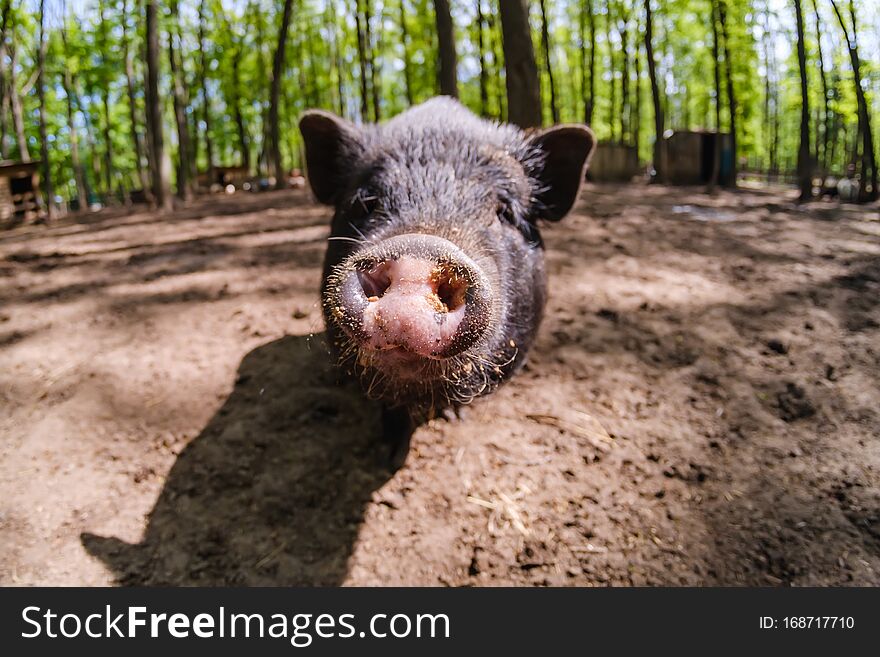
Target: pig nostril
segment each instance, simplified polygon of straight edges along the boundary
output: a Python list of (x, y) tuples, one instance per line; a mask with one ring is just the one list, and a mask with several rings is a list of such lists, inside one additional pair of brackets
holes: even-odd
[(447, 312), (455, 311), (464, 305), (466, 301), (466, 295), (468, 288), (468, 283), (467, 279), (454, 269), (448, 266), (442, 265), (433, 273), (432, 278), (436, 291), (437, 296)]
[(376, 300), (384, 295), (391, 283), (389, 271), (390, 267), (389, 263), (381, 263), (366, 271), (357, 271), (357, 276), (363, 291), (368, 300)]

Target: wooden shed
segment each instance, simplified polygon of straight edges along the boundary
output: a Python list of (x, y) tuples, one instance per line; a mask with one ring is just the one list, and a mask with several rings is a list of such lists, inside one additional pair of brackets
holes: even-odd
[(36, 218), (40, 211), (40, 182), (39, 173), (40, 161), (24, 162), (0, 161), (0, 222), (4, 223), (16, 221), (28, 221)]
[(707, 184), (711, 181), (716, 149), (720, 149), (721, 154), (718, 184), (722, 186), (730, 186), (735, 184), (734, 176), (732, 142), (730, 134), (711, 131), (700, 131), (682, 130), (676, 131), (666, 138), (667, 158), (667, 179), (671, 184), (682, 185), (696, 185)]
[(223, 188), (231, 184), (237, 189), (241, 189), (243, 184), (250, 179), (250, 173), (247, 167), (241, 166), (215, 166), (207, 171), (201, 172), (198, 177), (198, 182), (200, 186), (208, 188), (216, 186)]
[(599, 142), (590, 163), (586, 178), (598, 182), (628, 182), (640, 172), (637, 147), (615, 142)]

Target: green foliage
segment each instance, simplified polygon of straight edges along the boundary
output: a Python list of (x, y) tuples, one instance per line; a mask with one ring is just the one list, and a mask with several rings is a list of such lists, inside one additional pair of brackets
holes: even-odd
[[(135, 156), (123, 45), (130, 47), (135, 101), (135, 131), (144, 137), (144, 28), (142, 0), (71, 0), (47, 3), (48, 51), (45, 75), (50, 159), (58, 195), (76, 197), (64, 75), (70, 72), (74, 123), (87, 184), (106, 196), (118, 196), (141, 186), (137, 168), (147, 166)], [(281, 0), (179, 0), (179, 19), (173, 22), (167, 1), (160, 3), (161, 94), (166, 143), (177, 157), (168, 56), (169, 32), (179, 33), (197, 168), (208, 167), (207, 140), (212, 141), (214, 164), (233, 165), (245, 160), (236, 116), (240, 114), (252, 170), (265, 173), (264, 139), (272, 64), (282, 4)], [(551, 62), (560, 121), (583, 121), (587, 98), (589, 31), (580, 28), (592, 6), (596, 51), (593, 126), (600, 138), (636, 142), (643, 162), (650, 159), (655, 136), (644, 44), (644, 0), (546, 0)], [(735, 92), (739, 157), (755, 170), (792, 171), (797, 156), (800, 97), (792, 4), (781, 0), (716, 0), (726, 7), (730, 63), (719, 57), (722, 74), (730, 67)], [(296, 124), (299, 114), (308, 107), (322, 107), (361, 122), (360, 71), (354, 0), (294, 0), (280, 106), (283, 161), (291, 167), (302, 165), (302, 146)], [(729, 130), (730, 116), (726, 89), (715, 99), (710, 0), (654, 0), (654, 43), (667, 129), (715, 129), (715, 102), (721, 102), (721, 130)], [(405, 68), (408, 64), (410, 93), (416, 103), (437, 94), (437, 43), (432, 0), (359, 0), (370, 12), (367, 54), (376, 71), (380, 115), (384, 120), (408, 107)], [(842, 172), (853, 157), (857, 118), (852, 72), (841, 31), (827, 0), (818, 0), (818, 25), (811, 0), (804, 0), (813, 149), (830, 171)], [(490, 118), (503, 120), (507, 113), (498, 0), (452, 0), (459, 68), (459, 94), (463, 103)], [(13, 0), (4, 69), (12, 70), (8, 46), (16, 47), (15, 90), (23, 104), (26, 138), (32, 159), (39, 153), (35, 79), (38, 29), (34, 0)], [(874, 101), (880, 87), (879, 45), (873, 30), (880, 21), (880, 9), (867, 0), (857, 3), (862, 69), (876, 126), (880, 111)], [(546, 121), (550, 121), (549, 75), (542, 55), (541, 16), (537, 1), (530, 8)], [(8, 109), (3, 119), (5, 152), (15, 160), (20, 157)], [(825, 117), (819, 46), (821, 41), (830, 115)], [(204, 102), (208, 103), (210, 134), (204, 122)], [(816, 140), (829, 145), (816, 151)], [(202, 53), (207, 64), (202, 80)], [(477, 20), (478, 1), (484, 21)]]

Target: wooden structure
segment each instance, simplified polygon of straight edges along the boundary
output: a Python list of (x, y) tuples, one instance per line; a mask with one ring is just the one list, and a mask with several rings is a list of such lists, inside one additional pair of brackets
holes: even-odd
[(0, 161), (0, 223), (27, 221), (37, 218), (41, 210), (40, 185), (39, 171), (40, 165), (39, 161), (25, 162)]
[(244, 183), (250, 180), (251, 177), (248, 168), (243, 166), (215, 166), (207, 171), (199, 173), (198, 180), (199, 186), (207, 188), (218, 186), (223, 189), (231, 184), (237, 189), (241, 189)]
[(599, 182), (628, 182), (640, 172), (637, 147), (615, 142), (599, 142), (590, 163), (587, 173), (587, 178), (592, 181)]
[(732, 142), (730, 134), (711, 131), (698, 131), (682, 130), (676, 131), (666, 138), (667, 158), (667, 182), (677, 185), (698, 185), (707, 184), (711, 181), (716, 153), (720, 148), (720, 165), (717, 183), (722, 186), (731, 186), (735, 184), (734, 176)]

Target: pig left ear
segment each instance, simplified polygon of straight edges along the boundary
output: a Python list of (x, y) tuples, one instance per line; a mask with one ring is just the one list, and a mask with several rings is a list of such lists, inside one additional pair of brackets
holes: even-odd
[(571, 210), (577, 198), (588, 164), (596, 143), (594, 133), (586, 125), (560, 125), (539, 132), (532, 137), (531, 143), (543, 152), (543, 161), (536, 175), (540, 185), (536, 198), (540, 204), (539, 217), (552, 221), (559, 221)]
[(343, 172), (346, 160), (357, 154), (361, 149), (360, 133), (355, 125), (329, 112), (318, 110), (309, 110), (302, 115), (299, 124), (304, 141), (307, 175), (311, 187), (319, 202), (332, 205), (335, 201), (338, 192), (345, 183)]

